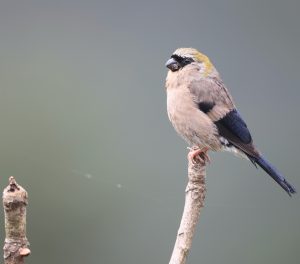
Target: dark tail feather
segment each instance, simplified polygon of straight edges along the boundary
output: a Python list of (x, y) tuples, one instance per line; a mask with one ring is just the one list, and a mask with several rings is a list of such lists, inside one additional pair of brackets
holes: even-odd
[(262, 156), (255, 158), (255, 162), (266, 172), (285, 190), (288, 194), (290, 196), (295, 193), (296, 193), (296, 189), (290, 184), (287, 181), (281, 173), (272, 165)]

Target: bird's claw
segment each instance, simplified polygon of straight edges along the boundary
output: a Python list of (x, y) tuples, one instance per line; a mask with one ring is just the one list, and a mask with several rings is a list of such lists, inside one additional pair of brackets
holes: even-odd
[(203, 165), (204, 165), (208, 162), (209, 164), (211, 161), (210, 157), (207, 155), (207, 151), (210, 149), (206, 147), (203, 148), (187, 148), (191, 151), (188, 154), (188, 159), (191, 160), (192, 163), (195, 164), (198, 162), (199, 162)]

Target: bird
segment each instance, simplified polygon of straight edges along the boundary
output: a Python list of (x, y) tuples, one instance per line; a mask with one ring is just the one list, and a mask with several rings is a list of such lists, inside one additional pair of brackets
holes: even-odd
[(189, 156), (194, 162), (197, 157), (205, 162), (210, 161), (207, 151), (229, 151), (252, 162), (256, 167), (259, 166), (279, 184), (287, 193), (290, 197), (297, 191), (285, 178), (263, 155), (255, 146), (250, 132), (245, 122), (238, 111), (235, 105), (232, 97), (222, 80), (220, 75), (208, 56), (193, 48), (180, 48), (175, 50), (164, 66), (169, 69), (167, 75), (165, 84), (167, 96), (167, 111), (169, 119), (178, 134), (190, 145), (191, 149)]

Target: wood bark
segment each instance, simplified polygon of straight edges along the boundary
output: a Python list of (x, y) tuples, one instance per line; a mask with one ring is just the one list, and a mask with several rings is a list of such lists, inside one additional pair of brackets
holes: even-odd
[(9, 185), (4, 189), (3, 194), (3, 203), (5, 219), (5, 232), (6, 236), (4, 244), (4, 264), (24, 264), (25, 262), (24, 258), (30, 254), (29, 245), (26, 235), (26, 207), (28, 203), (28, 196), (26, 190), (19, 185), (18, 185), (13, 176), (9, 177)]
[(195, 229), (199, 219), (201, 210), (204, 206), (204, 202), (206, 193), (205, 177), (206, 177), (206, 159), (199, 159), (193, 160), (188, 156), (189, 163), (188, 164), (188, 183), (185, 192), (185, 203), (182, 217), (179, 229), (177, 235), (176, 240), (171, 258), (169, 264), (186, 264), (187, 257), (192, 245), (192, 241), (195, 231)]

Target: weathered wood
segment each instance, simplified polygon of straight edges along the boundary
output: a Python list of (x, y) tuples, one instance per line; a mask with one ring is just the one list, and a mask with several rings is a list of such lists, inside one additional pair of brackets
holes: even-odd
[(171, 258), (169, 264), (185, 264), (189, 252), (191, 248), (192, 242), (193, 237), (195, 232), (195, 228), (198, 222), (200, 215), (201, 210), (204, 206), (204, 202), (206, 193), (205, 176), (206, 178), (206, 159), (197, 159), (195, 160), (191, 159), (189, 154), (188, 173), (188, 182), (185, 193), (185, 202), (184, 209), (179, 229), (177, 235), (176, 240)]
[(4, 189), (3, 194), (3, 203), (5, 219), (5, 230), (6, 236), (4, 244), (4, 264), (24, 264), (25, 262), (24, 258), (30, 254), (29, 245), (26, 235), (26, 207), (28, 203), (28, 196), (26, 190), (19, 185), (18, 185), (13, 176), (9, 177), (9, 185)]

